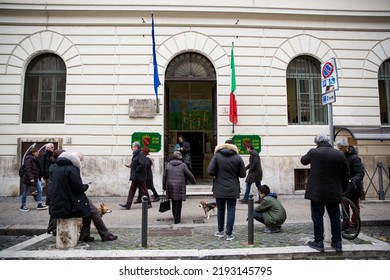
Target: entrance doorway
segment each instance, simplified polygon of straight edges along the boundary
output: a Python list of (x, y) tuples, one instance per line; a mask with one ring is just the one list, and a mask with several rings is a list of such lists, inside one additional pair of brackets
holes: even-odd
[(197, 179), (208, 178), (207, 171), (208, 164), (212, 156), (216, 143), (217, 136), (216, 123), (216, 80), (215, 69), (209, 60), (205, 56), (192, 52), (182, 54), (173, 59), (167, 68), (165, 77), (164, 124), (164, 160), (167, 161), (172, 155), (178, 136), (182, 135), (191, 146), (192, 171)]

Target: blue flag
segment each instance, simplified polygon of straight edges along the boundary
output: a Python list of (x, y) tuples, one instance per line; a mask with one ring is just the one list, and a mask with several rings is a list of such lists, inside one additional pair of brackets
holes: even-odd
[(152, 34), (153, 52), (153, 57), (154, 75), (154, 90), (157, 98), (158, 94), (158, 88), (160, 85), (161, 84), (159, 79), (157, 61), (156, 56), (155, 43), (154, 26), (154, 18), (152, 13)]

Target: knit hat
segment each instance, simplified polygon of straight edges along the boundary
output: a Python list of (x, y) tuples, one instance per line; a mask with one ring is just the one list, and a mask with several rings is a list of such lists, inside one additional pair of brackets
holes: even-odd
[(343, 138), (341, 139), (337, 142), (337, 146), (340, 147), (347, 147), (349, 146), (348, 143), (347, 139)]
[(329, 142), (329, 140), (328, 136), (327, 136), (324, 134), (318, 134), (314, 139), (314, 143), (317, 144), (324, 142)]

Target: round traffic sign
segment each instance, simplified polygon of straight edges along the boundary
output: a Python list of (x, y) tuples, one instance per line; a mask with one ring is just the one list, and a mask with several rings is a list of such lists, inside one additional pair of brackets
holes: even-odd
[(329, 62), (326, 62), (323, 66), (322, 70), (322, 74), (324, 78), (327, 78), (331, 76), (334, 70), (334, 66)]

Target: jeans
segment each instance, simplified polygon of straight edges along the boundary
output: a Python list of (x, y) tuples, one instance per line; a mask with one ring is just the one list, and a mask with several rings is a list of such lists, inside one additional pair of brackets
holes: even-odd
[(319, 242), (324, 240), (324, 230), (323, 217), (326, 209), (330, 219), (331, 227), (332, 242), (336, 242), (341, 241), (341, 227), (340, 208), (338, 203), (327, 204), (311, 201), (311, 213), (312, 219), (314, 226), (314, 236), (315, 242)]
[[(246, 188), (244, 196), (245, 197), (242, 199), (247, 200), (249, 199), (249, 195), (251, 188), (252, 183), (248, 183), (247, 181), (246, 185)], [(256, 181), (255, 183), (258, 190), (260, 187), (261, 183), (260, 181)]]
[(227, 207), (227, 216), (226, 231), (226, 235), (232, 235), (233, 228), (235, 220), (235, 216), (237, 200), (236, 198), (216, 198), (217, 208), (217, 213), (218, 229), (219, 233), (224, 231), (225, 217), (225, 211)]
[[(36, 185), (37, 193), (37, 202), (38, 206), (41, 202), (42, 204), (42, 185), (40, 180), (38, 180)], [(23, 185), (25, 189), (22, 195), (22, 206), (25, 206), (26, 204), (28, 193), (29, 195), (31, 185), (29, 185), (23, 184)]]

